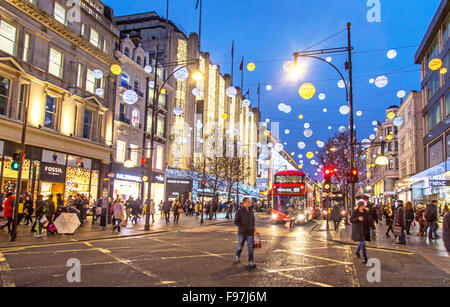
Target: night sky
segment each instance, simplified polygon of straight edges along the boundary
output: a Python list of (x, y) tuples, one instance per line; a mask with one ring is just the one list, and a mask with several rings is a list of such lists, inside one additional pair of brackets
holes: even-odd
[[(339, 114), (339, 107), (345, 103), (345, 89), (338, 88), (339, 75), (332, 67), (317, 60), (307, 60), (305, 74), (295, 82), (289, 81), (283, 68), (283, 62), (293, 59), (292, 52), (300, 51), (346, 28), (347, 21), (352, 23), (354, 98), (355, 111), (362, 110), (362, 117), (354, 116), (358, 140), (366, 138), (373, 132), (372, 120), (384, 121), (385, 108), (392, 105), (399, 105), (398, 91), (420, 90), (420, 78), (419, 65), (414, 65), (414, 55), (441, 1), (437, 0), (381, 0), (381, 22), (369, 22), (366, 17), (370, 7), (366, 7), (367, 0), (244, 0), (203, 0), (202, 51), (210, 53), (213, 63), (220, 65), (222, 73), (231, 73), (231, 43), (235, 40), (234, 84), (240, 86), (239, 64), (243, 55), (246, 63), (254, 61), (256, 68), (252, 73), (245, 69), (244, 76), (244, 91), (250, 90), (252, 105), (257, 106), (257, 85), (261, 82), (261, 100), (262, 118), (280, 122), (280, 138), (288, 152), (295, 152), (295, 160), (299, 161), (298, 154), (303, 154), (304, 169), (316, 179), (322, 178), (313, 176), (316, 169), (305, 156), (306, 152), (318, 150), (316, 140), (326, 141), (341, 126), (349, 127), (348, 115)], [(170, 0), (169, 17), (187, 33), (198, 32), (198, 10), (194, 9), (196, 0)], [(165, 16), (167, 0), (102, 0), (113, 8), (116, 16), (152, 11), (156, 11), (160, 16)], [(347, 41), (346, 31), (311, 49), (346, 47)], [(299, 86), (305, 82), (312, 82), (316, 88), (316, 95), (311, 100), (303, 100), (298, 93)], [(369, 83), (369, 79), (374, 78), (384, 74), (389, 80), (387, 86), (381, 88)], [(347, 78), (347, 73), (344, 68), (345, 55), (332, 56), (332, 61)], [(303, 125), (309, 122), (314, 133), (309, 139), (303, 136)], [(281, 102), (293, 107), (289, 114), (277, 110)], [(391, 48), (397, 51), (395, 59), (388, 59), (386, 55)], [(308, 145), (302, 151), (296, 146), (300, 140)], [(318, 100), (318, 93), (326, 94), (326, 100)], [(273, 87), (271, 91), (265, 90), (267, 83)], [(290, 130), (289, 136), (284, 133), (285, 128)], [(305, 115), (302, 120), (298, 119), (299, 114)]]

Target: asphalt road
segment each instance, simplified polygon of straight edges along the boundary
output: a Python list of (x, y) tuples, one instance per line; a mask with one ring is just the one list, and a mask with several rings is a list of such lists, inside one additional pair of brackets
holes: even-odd
[[(377, 269), (367, 266), (354, 256), (355, 246), (327, 242), (324, 238), (325, 234), (316, 223), (297, 227), (291, 232), (282, 225), (272, 225), (269, 220), (259, 217), (257, 223), (258, 230), (262, 236), (262, 248), (255, 251), (256, 269), (247, 269), (247, 247), (243, 249), (241, 265), (233, 262), (237, 243), (236, 227), (231, 223), (214, 226), (193, 227), (188, 229), (144, 236), (49, 245), (5, 248), (0, 249), (0, 273), (3, 286), (154, 286), (201, 287), (205, 286), (252, 287), (305, 287), (316, 286), (321, 287), (386, 286), (450, 286), (448, 270), (449, 265), (448, 260), (443, 257), (431, 258), (418, 253), (373, 249), (368, 249), (369, 257), (379, 260), (381, 268), (378, 275), (371, 273), (371, 277), (380, 277), (380, 281), (369, 282), (367, 276), (368, 271)], [(67, 273), (73, 266), (67, 267), (68, 259), (77, 259), (81, 265), (80, 274), (80, 282), (68, 282)], [(71, 271), (71, 276), (78, 277)]]

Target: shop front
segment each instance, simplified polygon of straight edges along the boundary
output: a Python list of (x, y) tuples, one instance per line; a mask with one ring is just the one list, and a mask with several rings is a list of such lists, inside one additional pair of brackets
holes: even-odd
[(412, 194), (412, 199), (415, 205), (419, 203), (427, 204), (434, 200), (438, 201), (441, 211), (444, 205), (450, 203), (450, 162), (447, 161), (442, 163), (424, 171), (413, 176), (408, 180), (411, 186)]
[(188, 199), (192, 199), (192, 191), (193, 181), (192, 179), (174, 178), (168, 178), (166, 184), (167, 198), (170, 199), (179, 199), (183, 202)]
[(133, 199), (137, 199), (141, 197), (142, 179), (140, 175), (136, 175), (120, 173), (116, 173), (115, 176), (113, 186), (113, 191), (114, 199), (118, 198), (124, 200), (128, 199), (129, 197), (133, 197)]
[[(157, 209), (159, 204), (165, 200), (165, 173), (159, 172), (153, 172), (151, 190), (151, 198), (155, 202)], [(145, 197), (147, 200), (148, 196), (148, 183), (146, 183), (145, 186)]]
[[(45, 149), (27, 145), (25, 148), (25, 157), (22, 171), (21, 186), (21, 193), (29, 193), (35, 200), (37, 194), (43, 195), (44, 199), (50, 195), (62, 194), (66, 200), (71, 195), (73, 196), (78, 194), (83, 195), (92, 201), (96, 200), (98, 196), (99, 174), (101, 165), (100, 161)], [(13, 161), (12, 156), (19, 151), (19, 144), (2, 140), (1, 154), (0, 177), (0, 188), (2, 191), (7, 190), (15, 190), (17, 183), (18, 171), (11, 167)]]

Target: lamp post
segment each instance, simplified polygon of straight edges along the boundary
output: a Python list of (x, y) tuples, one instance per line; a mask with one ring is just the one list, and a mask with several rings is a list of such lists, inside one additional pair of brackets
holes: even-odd
[[(353, 169), (355, 164), (354, 156), (355, 152), (354, 146), (355, 132), (353, 126), (353, 96), (352, 73), (352, 56), (351, 52), (353, 48), (351, 45), (351, 24), (350, 22), (346, 24), (347, 30), (347, 47), (330, 48), (326, 49), (306, 51), (296, 52), (294, 54), (294, 67), (296, 67), (298, 60), (298, 58), (303, 57), (314, 58), (322, 61), (330, 65), (337, 71), (341, 78), (344, 83), (346, 91), (346, 100), (349, 104), (350, 137), (350, 148), (351, 154), (350, 161), (351, 169)], [(348, 85), (340, 70), (336, 66), (322, 58), (315, 56), (316, 55), (321, 55), (337, 53), (341, 53), (343, 52), (347, 52), (348, 60), (345, 64), (345, 69), (348, 70)], [(351, 201), (352, 213), (355, 203), (355, 183), (352, 183), (351, 186)]]

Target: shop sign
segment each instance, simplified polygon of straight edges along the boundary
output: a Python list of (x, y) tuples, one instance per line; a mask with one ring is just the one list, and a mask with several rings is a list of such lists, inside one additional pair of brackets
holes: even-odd
[(40, 180), (42, 181), (55, 182), (65, 182), (66, 173), (66, 169), (65, 166), (43, 162), (41, 162), (40, 173)]
[(167, 178), (167, 186), (166, 184), (167, 193), (179, 192), (180, 193), (187, 193), (192, 191), (193, 182), (192, 179), (174, 178)]
[(142, 182), (142, 180), (140, 176), (137, 176), (125, 174), (117, 173), (115, 177), (117, 178), (115, 179), (125, 180), (129, 181)]
[(153, 178), (152, 183), (160, 183), (164, 184), (164, 180), (165, 178), (164, 174), (160, 173), (153, 173)]
[(174, 184), (191, 185), (192, 181), (185, 179), (167, 179), (167, 183)]
[(428, 185), (429, 183), (429, 187), (444, 187), (449, 186), (449, 183), (450, 181), (444, 180), (429, 180)]

